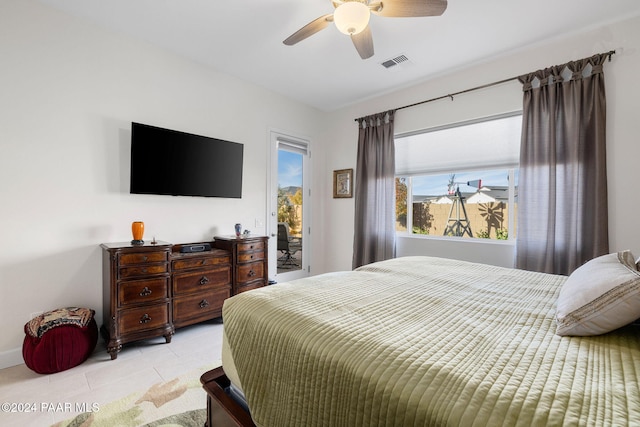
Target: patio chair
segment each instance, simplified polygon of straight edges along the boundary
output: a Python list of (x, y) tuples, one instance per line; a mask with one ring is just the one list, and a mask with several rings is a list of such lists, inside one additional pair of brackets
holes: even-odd
[(294, 238), (290, 236), (289, 228), (289, 224), (284, 222), (278, 222), (277, 250), (282, 253), (277, 262), (279, 268), (285, 268), (300, 267), (299, 260), (294, 257), (296, 253), (302, 250), (302, 243), (300, 238)]

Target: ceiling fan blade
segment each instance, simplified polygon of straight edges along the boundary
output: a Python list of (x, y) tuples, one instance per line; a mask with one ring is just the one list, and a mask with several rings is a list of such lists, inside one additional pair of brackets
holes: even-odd
[(373, 2), (369, 5), (372, 13), (385, 17), (412, 17), (439, 16), (443, 14), (447, 7), (447, 0), (385, 0), (381, 1)]
[(316, 19), (303, 27), (294, 33), (282, 42), (286, 45), (293, 45), (307, 38), (325, 28), (333, 21), (333, 14), (327, 14)]
[(368, 59), (374, 55), (374, 51), (372, 34), (369, 26), (367, 25), (364, 30), (357, 34), (351, 36), (353, 43), (359, 54), (362, 59)]

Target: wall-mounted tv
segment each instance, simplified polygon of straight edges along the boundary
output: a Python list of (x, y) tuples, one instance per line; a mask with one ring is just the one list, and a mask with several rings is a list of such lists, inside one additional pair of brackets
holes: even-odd
[(242, 198), (243, 157), (243, 144), (161, 128), (133, 122), (131, 137), (131, 168), (130, 193), (139, 194), (148, 194), (234, 198)]

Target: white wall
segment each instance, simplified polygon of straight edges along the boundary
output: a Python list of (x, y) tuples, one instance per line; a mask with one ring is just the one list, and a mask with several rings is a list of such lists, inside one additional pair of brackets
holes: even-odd
[[(23, 326), (32, 313), (73, 305), (95, 308), (99, 325), (102, 318), (100, 242), (131, 241), (131, 221), (144, 220), (146, 237), (175, 243), (208, 240), (215, 234), (231, 234), (237, 221), (258, 234), (266, 231), (255, 227), (255, 219), (266, 220), (268, 133), (271, 128), (308, 137), (315, 148), (321, 145), (322, 119), (326, 114), (135, 40), (115, 35), (28, 0), (3, 0), (0, 6), (0, 201), (2, 209), (0, 225), (0, 324), (4, 325), (0, 340), (0, 368), (22, 362), (20, 349), (24, 335)], [(135, 121), (243, 143), (245, 147), (243, 199), (228, 199), (129, 195), (130, 121)], [(315, 215), (314, 224), (322, 225), (322, 215)]]
[[(447, 75), (390, 94), (386, 94), (332, 113), (330, 119), (332, 132), (325, 138), (331, 145), (327, 151), (325, 179), (329, 179), (332, 170), (356, 166), (357, 132), (356, 118), (498, 81), (547, 67), (614, 49), (618, 50), (611, 63), (604, 64), (608, 110), (607, 137), (610, 250), (632, 249), (640, 256), (640, 229), (634, 226), (640, 203), (634, 193), (635, 184), (640, 181), (640, 169), (637, 165), (640, 156), (638, 108), (637, 103), (640, 98), (640, 86), (637, 81), (637, 71), (640, 67), (640, 18), (636, 17), (625, 21), (606, 25), (581, 34), (510, 52)], [(453, 101), (446, 99), (396, 112), (395, 130), (397, 134), (504, 112), (522, 109), (522, 91), (518, 82), (511, 83), (458, 96)], [(398, 239), (398, 255), (418, 254), (445, 255), (467, 260), (489, 262), (501, 265), (513, 265), (513, 246), (493, 246), (489, 249), (481, 245), (416, 237)], [(336, 199), (327, 203), (326, 216), (327, 233), (325, 237), (331, 248), (325, 260), (326, 270), (350, 269), (352, 256), (354, 203), (353, 199)]]

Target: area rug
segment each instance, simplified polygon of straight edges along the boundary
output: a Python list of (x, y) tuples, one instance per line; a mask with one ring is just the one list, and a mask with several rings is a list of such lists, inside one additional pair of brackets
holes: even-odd
[(206, 394), (200, 382), (200, 375), (222, 364), (218, 362), (207, 365), (168, 381), (155, 384), (149, 388), (135, 392), (121, 399), (100, 405), (97, 411), (82, 413), (68, 420), (54, 424), (52, 427), (130, 427), (147, 426), (151, 427), (168, 426), (182, 426), (186, 427), (203, 426), (206, 420)]

